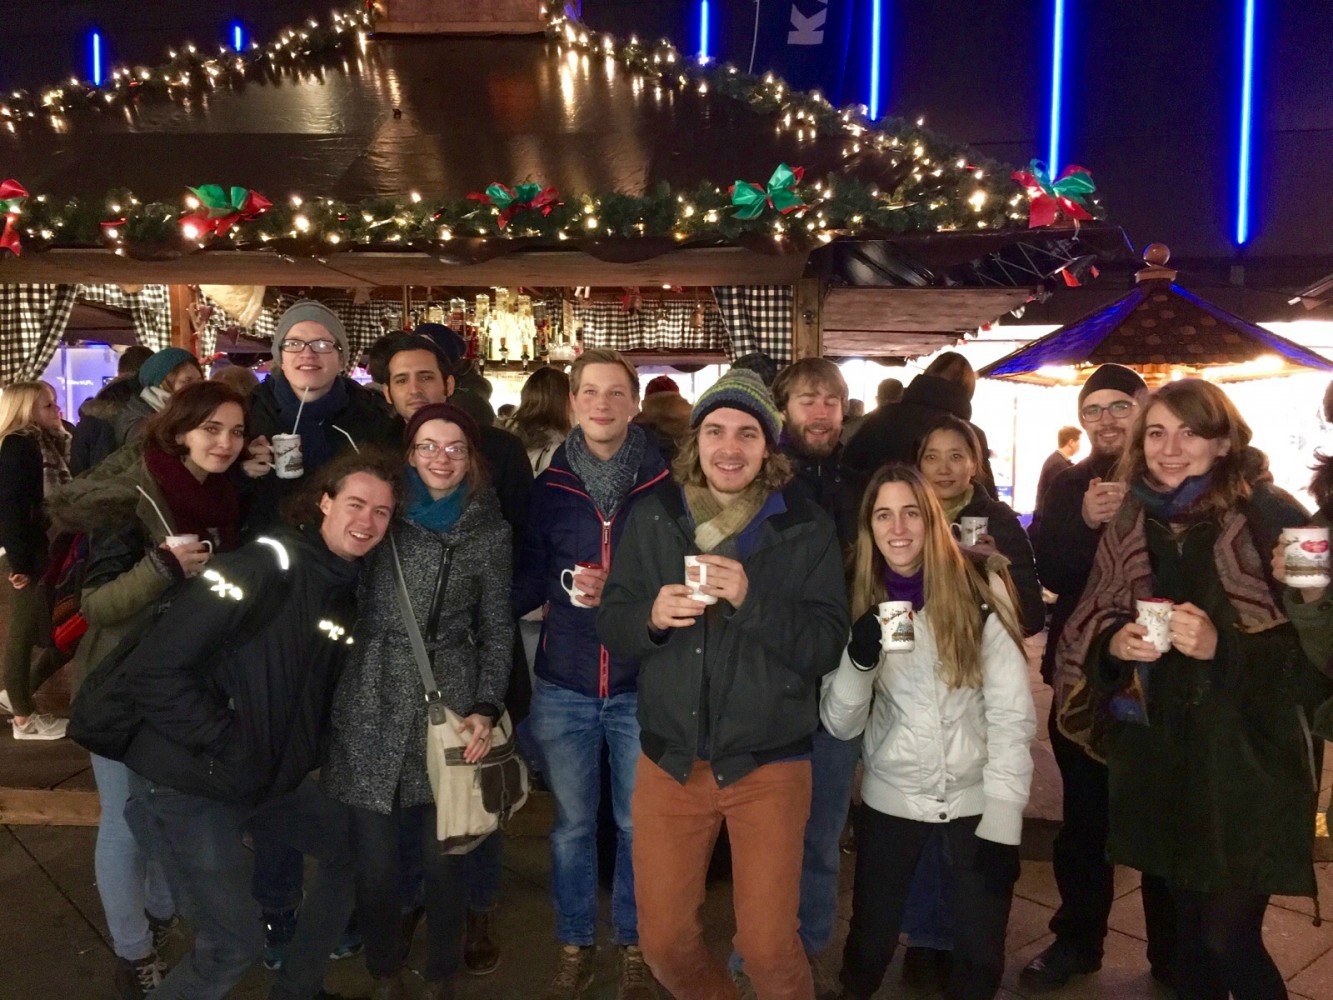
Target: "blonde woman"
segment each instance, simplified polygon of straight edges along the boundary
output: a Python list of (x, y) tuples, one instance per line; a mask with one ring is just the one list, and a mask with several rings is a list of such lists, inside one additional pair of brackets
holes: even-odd
[[(68, 460), (70, 435), (64, 428), (54, 389), (44, 381), (18, 382), (0, 391), (0, 544), (6, 551), (8, 584), (13, 588), (8, 639), (4, 656), (5, 691), (0, 693), (0, 708), (12, 713), (13, 738), (23, 740), (55, 740), (64, 737), (67, 721), (35, 713), (34, 693), (65, 661), (49, 644), (51, 625), (48, 603), (40, 581), (47, 568), (49, 539), (42, 504), (47, 491), (69, 480)], [(40, 645), (46, 645), (35, 665), (31, 654)]]
[[(907, 895), (920, 854), (934, 829), (946, 830), (954, 866), (955, 950), (947, 993), (952, 1000), (991, 1000), (998, 990), (1004, 965), (1004, 940), (1014, 882), (1019, 874), (1018, 846), (1033, 768), (1029, 748), (1035, 733), (1035, 715), (1009, 581), (1003, 573), (984, 574), (958, 549), (934, 492), (916, 469), (891, 464), (875, 473), (861, 502), (851, 587), (852, 639), (821, 700), (821, 719), (830, 733), (841, 740), (864, 734), (862, 803), (857, 816), (857, 856), (850, 930), (844, 953), (839, 999), (867, 1000), (877, 991), (895, 951)], [(914, 610), (914, 649), (883, 652), (878, 603), (910, 600)]]

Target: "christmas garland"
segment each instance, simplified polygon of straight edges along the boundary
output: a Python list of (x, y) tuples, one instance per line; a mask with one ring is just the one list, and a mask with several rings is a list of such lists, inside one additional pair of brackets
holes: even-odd
[[(777, 253), (805, 249), (841, 236), (1023, 228), (1029, 221), (1030, 200), (1050, 195), (998, 162), (977, 159), (972, 151), (901, 118), (870, 122), (863, 106), (837, 109), (816, 92), (793, 91), (779, 78), (686, 59), (666, 40), (651, 45), (591, 32), (556, 5), (547, 5), (548, 37), (561, 48), (615, 61), (650, 84), (737, 99), (805, 142), (837, 135), (848, 163), (868, 163), (884, 187), (841, 175), (810, 181), (799, 166), (777, 165), (771, 179), (743, 178), (678, 190), (662, 183), (646, 194), (559, 192), (540, 183), (496, 181), (485, 191), (457, 199), (432, 199), (415, 193), (350, 203), (321, 196), (271, 204), (263, 194), (210, 181), (189, 189), (180, 203), (142, 203), (128, 190), (115, 190), (99, 201), (33, 195), (13, 211), (11, 232), (32, 249), (110, 247), (123, 254), (154, 256), (207, 248), (266, 249), (292, 255), (323, 255), (355, 248), (422, 251), (462, 261), (485, 256), (477, 244), (498, 241), (589, 247), (608, 238), (654, 240), (669, 245), (738, 244)], [(74, 82), (35, 95), (19, 93), (0, 106), (0, 118), (14, 125), (79, 109), (115, 107), (153, 94), (182, 100), (193, 89), (234, 83), (247, 73), (274, 73), (341, 55), (363, 43), (376, 15), (372, 4), (360, 3), (330, 15), (327, 25), (292, 29), (242, 57), (225, 52), (206, 59), (192, 45), (175, 53), (164, 68), (117, 69), (103, 88)], [(1081, 218), (1100, 215), (1096, 200), (1080, 198)]]

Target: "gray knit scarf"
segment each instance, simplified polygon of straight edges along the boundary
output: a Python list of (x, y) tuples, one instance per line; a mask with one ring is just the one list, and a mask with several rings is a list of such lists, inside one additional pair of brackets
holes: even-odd
[(585, 486), (602, 516), (607, 519), (611, 518), (634, 486), (646, 443), (646, 435), (639, 425), (630, 423), (626, 440), (609, 460), (600, 460), (589, 451), (582, 428), (574, 428), (565, 441), (566, 454), (572, 469)]

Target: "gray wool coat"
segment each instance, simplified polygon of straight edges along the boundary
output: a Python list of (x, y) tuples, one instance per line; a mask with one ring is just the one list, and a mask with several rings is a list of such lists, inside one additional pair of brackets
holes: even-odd
[[(334, 695), (331, 744), (321, 780), (327, 793), (337, 801), (383, 814), (391, 813), (396, 791), (402, 807), (433, 803), (425, 756), (427, 718), (423, 686), (397, 600), (392, 547), (385, 542), (374, 549), (358, 595), (359, 616), (352, 651)], [(511, 530), (503, 518), (494, 491), (487, 486), (467, 503), (457, 523), (443, 536), (407, 520), (396, 520), (392, 529), (418, 626), (432, 655), (435, 680), (448, 707), (463, 717), (480, 701), (502, 707), (511, 666), (514, 624), (509, 599), (512, 553)], [(429, 640), (427, 625), (440, 564), (448, 547), (454, 548), (436, 640)]]

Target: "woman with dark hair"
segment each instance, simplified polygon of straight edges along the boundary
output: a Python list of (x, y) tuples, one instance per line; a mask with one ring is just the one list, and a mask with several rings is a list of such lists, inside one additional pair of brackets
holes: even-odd
[[(947, 989), (950, 1000), (990, 1000), (999, 989), (1004, 966), (1005, 931), (1019, 864), (1018, 847), (1033, 768), (1029, 747), (1036, 733), (1035, 711), (1005, 569), (984, 570), (955, 543), (938, 500), (918, 471), (895, 463), (874, 474), (861, 501), (851, 578), (852, 635), (840, 666), (822, 692), (821, 720), (839, 740), (864, 735), (862, 801), (856, 819), (857, 850), (852, 913), (841, 973), (841, 1000), (867, 1000), (878, 991), (895, 950), (910, 884), (923, 849), (937, 830), (947, 836), (954, 864), (953, 908), (957, 933)], [(886, 601), (911, 602), (913, 648), (885, 651), (879, 604)]]
[[(427, 717), (425, 693), (398, 599), (394, 560), (400, 560), (412, 610), (429, 654), (435, 681), (446, 704), (462, 719), (461, 732), (468, 738), (464, 758), (475, 763), (490, 752), (492, 727), (501, 714), (511, 662), (513, 624), (509, 609), (511, 538), (486, 472), (475, 421), (451, 404), (428, 404), (415, 412), (406, 429), (408, 496), (406, 511), (391, 527), (391, 544), (377, 548), (359, 592), (359, 619), (352, 656), (334, 695), (332, 747), (321, 777), (328, 795), (350, 806), (357, 863), (357, 917), (376, 1000), (401, 1000), (406, 994), (399, 891), (399, 826), (421, 840), (429, 943), (425, 997), (435, 1000), (454, 997), (452, 979), (459, 967), (467, 899), (465, 855), (444, 855), (435, 843), (436, 816), (425, 756)], [(494, 833), (473, 851), (499, 851), (501, 837)]]
[[(64, 737), (67, 721), (35, 712), (34, 694), (64, 662), (50, 643), (51, 624), (47, 596), (40, 581), (47, 568), (49, 539), (42, 505), (44, 496), (69, 479), (68, 460), (70, 435), (64, 428), (54, 389), (47, 382), (17, 382), (0, 391), (0, 545), (5, 551), (7, 578), (12, 591), (4, 662), (5, 690), (0, 691), (0, 709), (13, 715), (12, 727), (15, 740), (57, 740)], [(33, 664), (34, 649), (46, 646)]]
[[(1306, 514), (1288, 495), (1246, 477), (1250, 429), (1222, 390), (1200, 379), (1169, 383), (1143, 399), (1118, 474), (1130, 492), (1116, 517), (1105, 526), (1085, 593), (1064, 629), (1056, 658), (1056, 696), (1063, 692), (1060, 730), (1108, 764), (1110, 793), (1109, 859), (1164, 879), (1176, 905), (1178, 942), (1175, 984), (1183, 1000), (1231, 995), (1240, 1000), (1277, 1000), (1288, 996), (1282, 977), (1263, 943), (1263, 919), (1271, 894), (1316, 896), (1311, 856), (1319, 779), (1309, 721), (1332, 687), (1303, 650), (1296, 630), (1285, 614), (1267, 558), (1284, 527), (1306, 524)], [(1136, 601), (1172, 601), (1163, 650), (1136, 619)]]
[(534, 476), (539, 475), (548, 466), (555, 451), (568, 435), (571, 428), (570, 403), (570, 381), (568, 375), (556, 368), (542, 367), (533, 372), (524, 383), (518, 408), (502, 426), (520, 438), (527, 452)]
[[(239, 539), (239, 505), (227, 473), (244, 448), (244, 408), (241, 396), (215, 381), (187, 384), (144, 424), (141, 445), (126, 446), (52, 495), (47, 505), (55, 524), (64, 531), (86, 533), (91, 541), (80, 610), (89, 623), (74, 658), (76, 683), (140, 623), (142, 613), (175, 582), (201, 573), (213, 554), (234, 550)], [(102, 808), (95, 853), (96, 880), (118, 961), (113, 980), (118, 998), (136, 1000), (159, 984), (161, 972), (157, 947), (175, 921), (175, 906), (159, 863), (144, 854), (125, 821), (130, 776), (125, 764), (93, 754), (91, 760)]]

